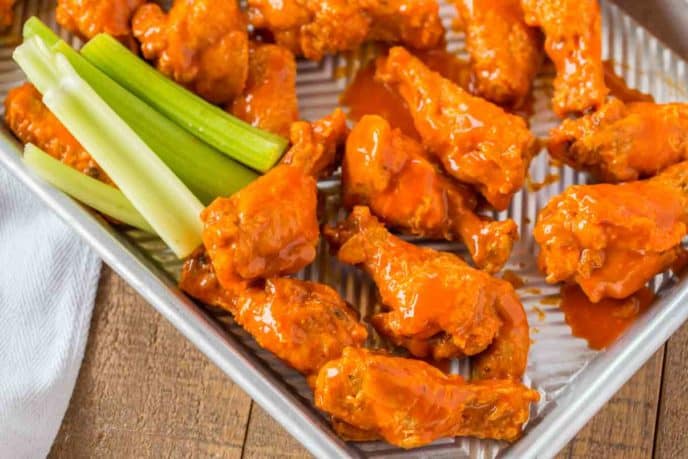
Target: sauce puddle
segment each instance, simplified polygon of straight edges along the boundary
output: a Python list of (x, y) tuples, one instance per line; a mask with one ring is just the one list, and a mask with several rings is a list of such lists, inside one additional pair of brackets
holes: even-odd
[(564, 313), (567, 324), (571, 327), (573, 335), (586, 340), (592, 349), (601, 350), (613, 343), (651, 304), (655, 296), (647, 286), (625, 300), (605, 299), (597, 303), (590, 302), (585, 294), (576, 286), (563, 286), (561, 292), (562, 300), (559, 306)]

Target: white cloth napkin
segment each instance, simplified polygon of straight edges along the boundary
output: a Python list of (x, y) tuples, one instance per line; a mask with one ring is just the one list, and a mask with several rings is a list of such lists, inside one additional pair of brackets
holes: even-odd
[(100, 271), (100, 261), (79, 237), (20, 183), (0, 167), (0, 453), (1, 458), (41, 458), (47, 455), (59, 429), (71, 396), (83, 357)]

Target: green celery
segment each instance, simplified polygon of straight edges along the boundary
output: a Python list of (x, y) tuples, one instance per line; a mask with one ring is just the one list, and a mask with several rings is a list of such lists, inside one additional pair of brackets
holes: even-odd
[[(50, 110), (87, 150), (118, 186), (124, 195), (148, 222), (155, 231), (180, 258), (187, 256), (201, 244), (202, 223), (199, 216), (204, 207), (193, 194), (136, 134), (97, 94), (92, 88), (81, 79), (64, 55), (50, 50), (37, 35), (24, 42), (15, 52), (14, 57), (30, 81), (52, 81), (56, 83), (44, 88), (43, 101)], [(53, 78), (45, 78), (41, 73), (47, 68)], [(34, 65), (40, 61), (44, 65)]]
[(277, 162), (287, 146), (286, 139), (256, 128), (230, 115), (218, 107), (209, 103), (171, 80), (154, 69), (111, 36), (104, 34), (100, 34), (89, 41), (81, 50), (82, 55), (107, 75), (196, 136), (242, 163), (264, 173)]
[(103, 214), (113, 218), (123, 223), (150, 233), (154, 234), (154, 230), (118, 189), (93, 178), (74, 169), (57, 160), (32, 144), (26, 144), (22, 161), (46, 181), (70, 196)]
[(222, 154), (217, 150), (195, 137), (185, 130), (112, 80), (62, 40), (49, 28), (38, 19), (32, 16), (24, 25), (24, 35), (25, 39), (35, 36), (42, 38), (52, 50), (64, 54), (77, 72), (95, 91), (142, 139), (192, 191), (205, 205), (219, 196), (229, 196), (257, 178), (256, 173)]

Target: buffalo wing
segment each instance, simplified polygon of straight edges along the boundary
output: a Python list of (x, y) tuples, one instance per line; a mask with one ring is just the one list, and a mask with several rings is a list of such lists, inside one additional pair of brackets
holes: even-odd
[(429, 49), (437, 46), (443, 41), (444, 31), (439, 15), (439, 7), (436, 0), (329, 0), (322, 1), (310, 0), (286, 0), (278, 2), (267, 0), (249, 0), (249, 17), (252, 24), (259, 30), (268, 30), (279, 45), (285, 46), (298, 55), (304, 56), (309, 59), (320, 60), (325, 54), (357, 49), (364, 41), (373, 40), (402, 44), (417, 49)]
[(133, 24), (134, 35), (141, 43), (141, 50), (145, 58), (152, 61), (161, 72), (211, 102), (219, 104), (229, 103), (243, 91), (248, 76), (249, 48), (247, 21), (236, 0), (176, 0), (167, 14), (156, 3), (149, 3), (139, 8), (134, 17)]
[(563, 117), (569, 114), (583, 113), (591, 109), (601, 107), (608, 92), (604, 79), (604, 70), (601, 55), (601, 18), (598, 0), (521, 0), (526, 22), (530, 25), (542, 27), (545, 37), (545, 50), (557, 69), (554, 84), (553, 108), (556, 114)]
[(366, 205), (385, 223), (415, 235), (434, 239), (463, 240), (477, 266), (491, 272), (499, 270), (509, 258), (513, 243), (517, 238), (517, 227), (513, 220), (496, 222), (476, 214), (477, 198), (472, 190), (448, 178), (426, 158), (422, 145), (398, 130), (393, 130), (387, 121), (377, 116), (364, 116), (354, 128), (347, 141), (342, 173), (343, 199), (345, 206)]
[(534, 78), (542, 61), (542, 40), (539, 32), (526, 24), (519, 0), (453, 0), (459, 13), (461, 25), (466, 34), (466, 48), (470, 55), (475, 79), (475, 89), (479, 95), (498, 104), (513, 107), (519, 107), (529, 95)]
[(474, 369), (478, 378), (520, 378), (524, 372), (530, 343), (528, 326), (524, 310), (510, 284), (469, 266), (453, 254), (416, 246), (390, 234), (366, 207), (356, 207), (346, 221), (333, 228), (325, 228), (325, 235), (332, 246), (338, 249), (338, 258), (345, 263), (360, 266), (370, 274), (378, 289), (382, 305), (387, 310), (372, 316), (372, 323), (380, 333), (390, 338), (394, 343), (405, 347), (415, 356), (443, 359), (461, 356), (477, 356)]
[(9, 27), (12, 23), (14, 18), (13, 11), (15, 0), (0, 0), (0, 30)]
[(578, 119), (566, 120), (551, 132), (548, 147), (550, 154), (554, 157), (577, 169), (590, 171), (600, 180), (611, 182), (630, 181), (655, 175), (667, 167), (681, 161), (688, 159), (688, 104), (657, 104), (650, 102), (640, 102), (625, 104), (616, 98), (610, 98), (598, 111)]
[(483, 99), (471, 95), (439, 74), (432, 71), (403, 48), (397, 47), (390, 50), (389, 56), (379, 60), (376, 77), (397, 89), (411, 110), (416, 128), (424, 144), (432, 155), (441, 161), (447, 173), (461, 181), (477, 188), (490, 204), (498, 210), (507, 209), (512, 197), (523, 186), (528, 166), (536, 147), (535, 137), (530, 133), (524, 120), (518, 116), (509, 114), (499, 107)]
[(523, 424), (528, 420), (530, 404), (539, 400), (539, 393), (513, 380), (498, 380), (467, 382), (460, 376), (446, 374), (425, 362), (374, 353), (365, 349), (346, 348), (341, 358), (331, 361), (320, 370), (315, 385), (315, 405), (332, 416), (335, 429), (345, 436), (363, 439), (383, 438), (390, 443), (405, 448), (422, 446), (442, 437), (467, 436), (513, 441), (520, 437)]
[(138, 49), (132, 33), (131, 24), (132, 16), (139, 7), (144, 4), (146, 0), (58, 0), (55, 14), (58, 24), (85, 40), (92, 38), (101, 32), (111, 35), (133, 50)]
[(617, 184), (605, 184), (573, 186), (552, 200), (539, 214), (533, 235), (540, 246), (539, 264), (549, 283), (564, 282), (579, 284), (591, 301), (597, 302), (604, 298), (626, 298), (641, 288), (657, 274), (669, 267), (681, 252), (681, 242), (687, 232), (688, 214), (688, 161), (673, 166), (654, 178), (648, 180)]

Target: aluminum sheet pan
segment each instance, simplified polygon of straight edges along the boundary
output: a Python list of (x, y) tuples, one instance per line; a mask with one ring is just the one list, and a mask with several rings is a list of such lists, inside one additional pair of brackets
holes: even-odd
[[(543, 400), (531, 408), (531, 419), (522, 438), (515, 444), (461, 438), (441, 440), (423, 448), (403, 452), (383, 442), (345, 443), (332, 433), (325, 417), (313, 407), (311, 394), (302, 377), (262, 349), (222, 311), (198, 305), (181, 293), (174, 283), (181, 264), (159, 240), (138, 231), (117, 231), (96, 215), (37, 178), (20, 160), (20, 147), (8, 131), (0, 127), (0, 163), (76, 230), (118, 274), (130, 283), (153, 306), (317, 457), (394, 457), (511, 458), (550, 457), (556, 454), (688, 317), (688, 280), (659, 275), (653, 284), (659, 295), (655, 303), (618, 342), (603, 352), (591, 351), (583, 340), (573, 337), (559, 309), (544, 299), (558, 295), (558, 287), (546, 285), (535, 266), (532, 226), (539, 209), (553, 196), (572, 184), (586, 182), (586, 177), (567, 168), (552, 168), (544, 152), (533, 162), (530, 173), (534, 183), (556, 173), (561, 179), (535, 192), (523, 191), (516, 195), (509, 210), (498, 217), (512, 217), (519, 224), (522, 237), (507, 267), (526, 282), (519, 292), (527, 312), (533, 340), (525, 382), (540, 392)], [(653, 94), (658, 102), (687, 101), (688, 74), (686, 63), (610, 2), (603, 2), (604, 56), (614, 61), (616, 70), (631, 86)], [(357, 53), (327, 58), (321, 63), (299, 62), (298, 90), (303, 118), (312, 119), (328, 113), (337, 103), (338, 96), (363, 62), (372, 54), (368, 48)], [(298, 276), (331, 284), (351, 303), (359, 306), (364, 317), (377, 307), (374, 287), (362, 273), (340, 264), (322, 246), (316, 261)], [(11, 60), (12, 49), (21, 40), (18, 22), (0, 42), (0, 96), (24, 78)], [(535, 113), (530, 126), (541, 137), (558, 122), (548, 108), (552, 75), (542, 75), (535, 83)], [(17, 4), (17, 16), (20, 21), (36, 14), (54, 27), (54, 0), (30, 0)], [(319, 184), (331, 220), (343, 214), (338, 207), (338, 181), (334, 179)], [(462, 53), (463, 36), (450, 32), (448, 39), (450, 49)], [(448, 29), (455, 12), (443, 3), (442, 14)], [(443, 250), (462, 251), (459, 246), (415, 241)], [(463, 361), (452, 364), (452, 371), (467, 373), (470, 365)], [(79, 42), (61, 31), (63, 37), (77, 46)]]

